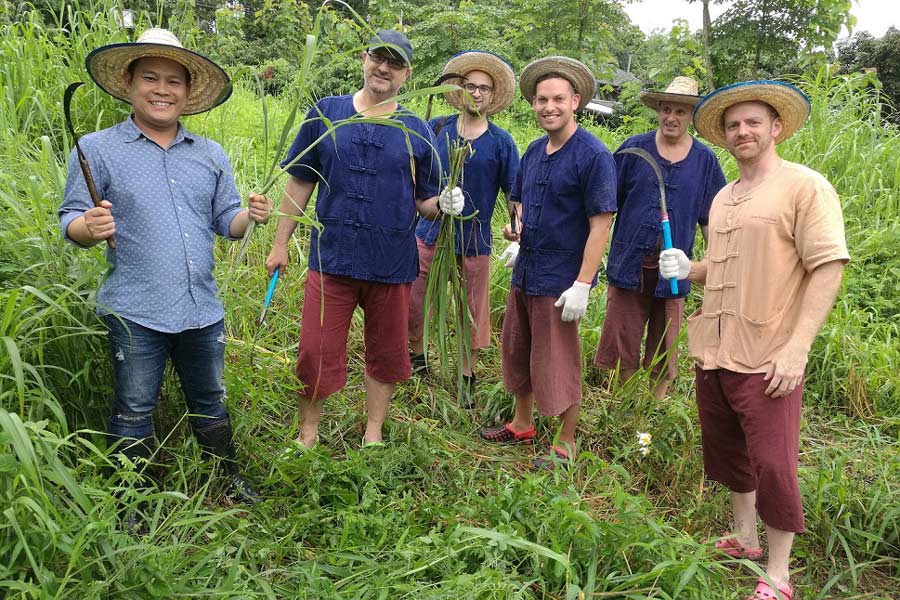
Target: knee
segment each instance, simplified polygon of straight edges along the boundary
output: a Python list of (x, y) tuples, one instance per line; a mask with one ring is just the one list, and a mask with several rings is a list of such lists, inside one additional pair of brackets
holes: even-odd
[(153, 425), (152, 410), (148, 411), (137, 412), (129, 411), (114, 411), (109, 418), (108, 431), (112, 436), (119, 438), (130, 438), (139, 440), (153, 436)]

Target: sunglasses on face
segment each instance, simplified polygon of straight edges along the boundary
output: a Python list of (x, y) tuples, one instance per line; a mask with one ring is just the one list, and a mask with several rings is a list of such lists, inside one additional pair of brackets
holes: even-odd
[(407, 63), (402, 59), (392, 58), (380, 53), (366, 51), (367, 56), (377, 65), (383, 65), (386, 61), (390, 68), (396, 70), (400, 70), (407, 67)]
[(481, 95), (485, 95), (489, 94), (493, 91), (493, 87), (488, 85), (477, 85), (470, 83), (466, 83), (462, 85), (463, 89), (470, 94), (473, 94), (477, 90)]

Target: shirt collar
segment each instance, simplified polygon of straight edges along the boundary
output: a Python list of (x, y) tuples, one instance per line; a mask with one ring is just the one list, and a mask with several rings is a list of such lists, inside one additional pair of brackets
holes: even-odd
[[(123, 138), (126, 143), (130, 143), (136, 141), (142, 137), (146, 137), (140, 129), (134, 122), (131, 114), (120, 124), (120, 131)], [(172, 143), (172, 146), (184, 141), (192, 143), (196, 140), (196, 136), (184, 128), (180, 121), (178, 124), (178, 131)]]

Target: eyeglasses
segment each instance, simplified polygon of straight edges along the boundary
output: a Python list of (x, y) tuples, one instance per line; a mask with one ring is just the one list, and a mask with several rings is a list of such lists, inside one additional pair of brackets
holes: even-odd
[(470, 94), (472, 94), (477, 90), (482, 95), (486, 95), (492, 93), (494, 87), (487, 85), (476, 85), (471, 83), (467, 83), (462, 86), (464, 90)]
[(366, 51), (366, 53), (371, 60), (377, 65), (381, 65), (387, 62), (390, 68), (396, 70), (407, 68), (407, 64), (405, 60), (401, 59), (393, 58), (384, 55), (380, 53)]

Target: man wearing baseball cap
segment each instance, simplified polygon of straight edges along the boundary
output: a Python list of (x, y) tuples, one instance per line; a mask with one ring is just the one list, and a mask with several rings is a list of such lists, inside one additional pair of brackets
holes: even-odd
[(149, 459), (152, 453), (153, 419), (167, 359), (171, 357), (187, 402), (191, 427), (205, 454), (220, 457), (229, 481), (228, 493), (245, 502), (256, 502), (259, 497), (237, 472), (230, 420), (225, 405), (226, 392), (222, 381), (225, 348), (224, 313), (212, 272), (214, 234), (233, 240), (242, 236), (250, 219), (263, 223), (273, 209), (265, 196), (249, 194), (249, 209), (242, 209), (227, 156), (219, 144), (190, 132), (180, 122), (181, 116), (205, 112), (224, 102), (230, 94), (229, 78), (223, 69), (207, 58), (182, 47), (177, 38), (165, 29), (148, 29), (133, 43), (113, 44), (93, 50), (86, 59), (87, 72), (105, 92), (132, 105), (132, 114), (118, 125), (83, 137), (82, 144), (102, 203), (94, 207), (74, 149), (70, 155), (68, 177), (59, 216), (64, 238), (82, 248), (114, 238), (116, 248), (106, 251), (110, 269), (97, 295), (98, 310), (108, 330), (116, 390), (107, 432), (129, 459)]
[[(434, 119), (429, 123), (436, 135), (438, 151), (445, 169), (449, 164), (450, 148), (456, 143), (467, 143), (471, 146), (460, 180), (465, 200), (463, 215), (476, 214), (470, 220), (457, 222), (456, 250), (465, 281), (466, 299), (470, 315), (470, 354), (464, 357), (461, 365), (463, 382), (458, 403), (465, 408), (475, 408), (475, 376), (473, 370), (480, 350), (490, 345), (490, 315), (489, 300), (490, 256), (492, 245), (491, 222), (498, 195), (501, 190), (507, 197), (514, 182), (519, 160), (518, 151), (510, 134), (487, 119), (509, 106), (515, 94), (515, 74), (507, 62), (495, 54), (484, 51), (465, 51), (453, 56), (443, 68), (442, 79), (460, 84), (463, 90), (445, 93), (446, 100), (459, 113)], [(440, 221), (421, 220), (416, 229), (419, 258), (419, 276), (413, 285), (410, 306), (409, 331), (413, 368), (425, 369), (425, 350), (423, 341), (424, 307), (428, 273), (434, 256)]]
[(516, 232), (507, 224), (503, 235), (512, 242), (503, 255), (507, 266), (514, 268), (503, 325), (502, 362), (505, 387), (516, 396), (513, 420), (502, 426), (482, 429), (481, 438), (494, 443), (531, 443), (536, 435), (532, 413), (535, 403), (541, 416), (559, 416), (561, 424), (557, 442), (551, 444), (548, 454), (533, 461), (536, 467), (552, 468), (556, 462), (574, 460), (575, 436), (582, 393), (582, 367), (578, 324), (585, 311), (605, 249), (611, 221), (616, 208), (616, 180), (614, 159), (604, 144), (577, 124), (574, 115), (592, 99), (595, 85), (594, 76), (584, 64), (571, 58), (554, 56), (533, 61), (522, 70), (520, 88), (546, 135), (531, 143), (523, 156), (511, 196), (511, 209), (518, 215)]
[[(362, 441), (364, 447), (383, 446), (383, 425), (396, 384), (411, 376), (407, 323), (410, 288), (419, 273), (414, 224), (417, 213), (432, 220), (442, 213), (460, 214), (464, 203), (460, 188), (439, 190), (439, 161), (433, 150), (434, 136), (427, 124), (393, 99), (411, 74), (412, 47), (404, 34), (390, 29), (377, 33), (362, 54), (363, 87), (353, 95), (323, 98), (309, 112), (283, 162), (289, 176), (280, 210), (289, 217), (280, 217), (272, 249), (265, 263), (270, 274), (277, 268), (283, 272), (288, 263), (288, 242), (298, 222), (290, 217), (302, 215), (317, 184), (316, 217), (322, 228), (312, 230), (308, 272), (304, 293), (298, 358), (295, 372), (302, 386), (299, 396), (301, 430), (286, 455), (301, 453), (317, 444), (319, 420), (326, 398), (342, 389), (347, 382), (347, 337), (356, 306), (364, 311), (366, 425)], [(338, 126), (330, 135), (323, 117)], [(352, 122), (361, 117), (382, 122)]]
[(678, 248), (660, 253), (659, 274), (704, 285), (703, 306), (688, 318), (688, 349), (696, 364), (696, 387), (706, 474), (732, 490), (733, 530), (715, 545), (732, 557), (757, 559), (762, 555), (756, 526), (757, 514), (765, 525), (769, 552), (766, 577), (759, 579), (751, 600), (792, 599), (793, 591), (789, 581), (789, 561), (794, 535), (805, 530), (798, 478), (800, 416), (804, 374), (811, 345), (829, 313), (840, 286), (843, 266), (849, 261), (840, 203), (834, 188), (820, 173), (778, 157), (776, 146), (800, 130), (810, 111), (810, 101), (799, 88), (782, 82), (765, 80), (730, 85), (711, 92), (694, 110), (694, 123), (699, 135), (728, 150), (736, 159), (740, 176), (717, 193), (710, 214), (708, 255), (695, 264)]
[[(639, 99), (657, 113), (659, 126), (656, 130), (628, 138), (616, 152), (618, 209), (607, 262), (607, 309), (594, 364), (603, 369), (619, 369), (619, 380), (624, 383), (642, 366), (651, 369), (651, 383), (655, 399), (663, 399), (677, 372), (677, 343), (684, 307), (684, 299), (690, 290), (689, 281), (680, 282), (677, 295), (672, 293), (668, 280), (659, 277), (658, 261), (662, 238), (659, 182), (651, 165), (639, 156), (622, 152), (629, 147), (643, 150), (657, 163), (664, 180), (668, 217), (674, 246), (691, 256), (698, 225), (706, 240), (709, 209), (714, 196), (725, 184), (725, 178), (714, 152), (691, 135), (689, 129), (693, 108), (700, 100), (697, 81), (680, 75), (662, 92), (641, 91)], [(645, 353), (641, 361), (642, 340)]]

